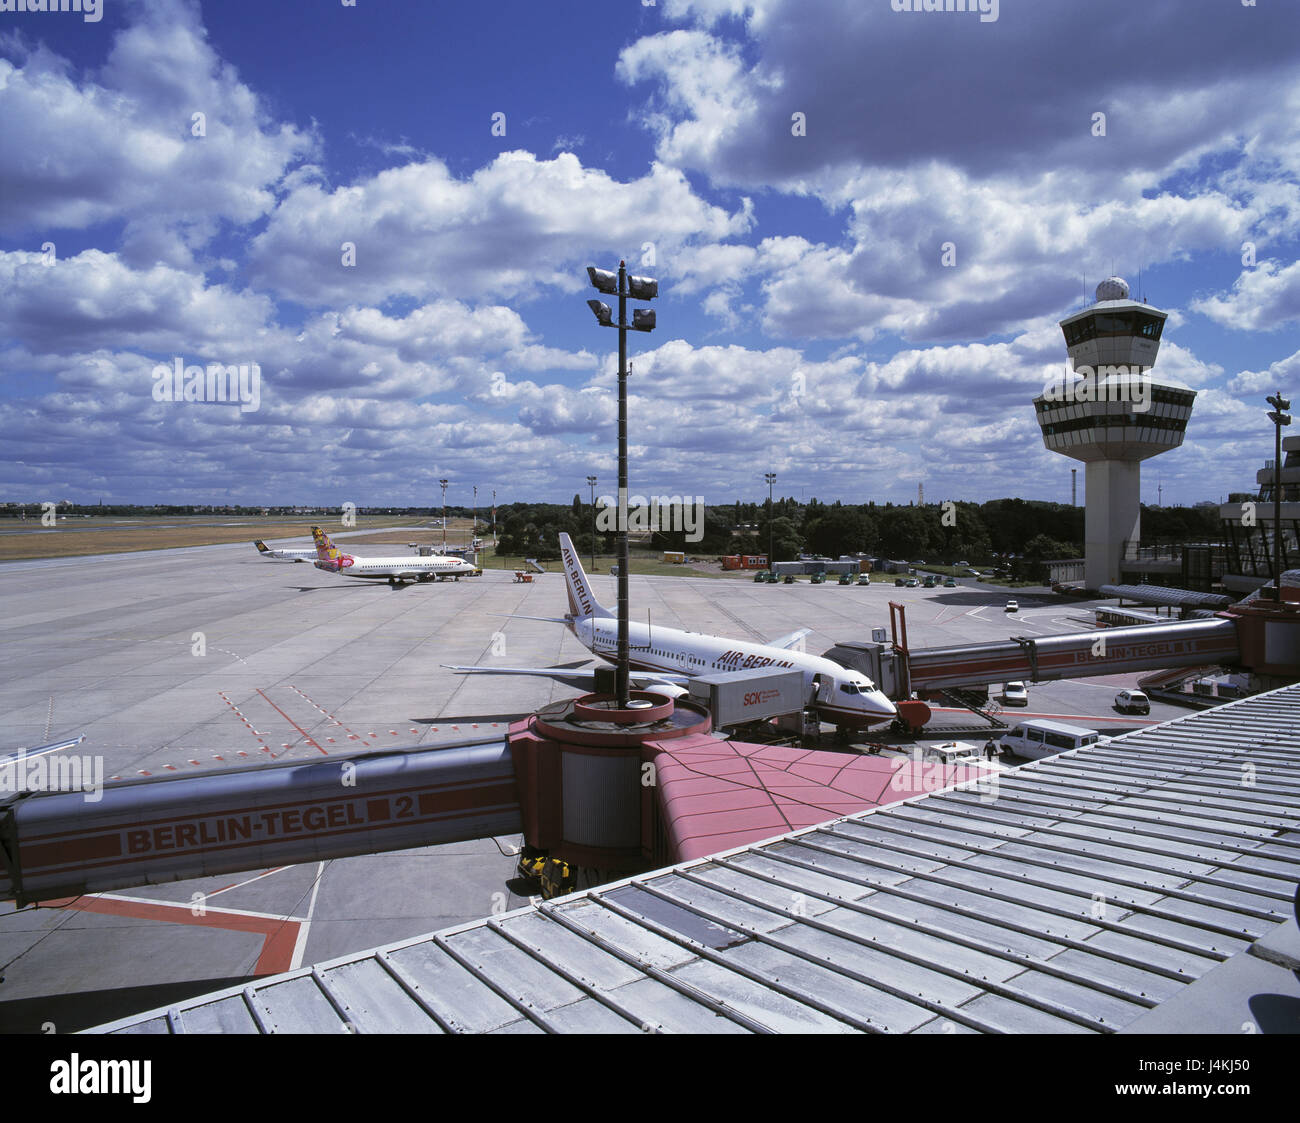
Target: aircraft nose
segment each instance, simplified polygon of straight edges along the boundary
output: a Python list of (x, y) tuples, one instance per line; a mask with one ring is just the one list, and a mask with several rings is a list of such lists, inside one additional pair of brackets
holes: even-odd
[(893, 702), (889, 699), (879, 690), (875, 690), (866, 695), (866, 704), (869, 711), (879, 714), (883, 718), (894, 718), (897, 714), (897, 710)]

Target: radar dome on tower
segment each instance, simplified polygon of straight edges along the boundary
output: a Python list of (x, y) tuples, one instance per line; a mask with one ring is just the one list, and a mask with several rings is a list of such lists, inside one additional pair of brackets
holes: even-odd
[(1096, 298), (1097, 302), (1117, 300), (1128, 300), (1130, 289), (1128, 283), (1120, 277), (1112, 276), (1098, 284), (1096, 291)]

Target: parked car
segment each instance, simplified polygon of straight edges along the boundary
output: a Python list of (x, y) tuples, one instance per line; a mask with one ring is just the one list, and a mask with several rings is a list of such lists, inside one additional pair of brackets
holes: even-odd
[(949, 576), (943, 583), (945, 588), (954, 588), (958, 587), (958, 584), (954, 577)]
[(920, 587), (920, 583), (918, 579), (914, 577), (910, 577), (905, 581), (905, 586), (909, 588), (915, 588)]
[(935, 588), (939, 580), (933, 575), (928, 575), (924, 578), (923, 587), (928, 588)]
[(902, 577), (896, 577), (894, 582), (897, 587), (903, 587), (907, 584), (907, 580)]
[(1017, 601), (1013, 599), (1006, 602), (1004, 611), (1009, 613), (1018, 612), (1018, 605)]
[(963, 567), (967, 567), (971, 564), (966, 560), (959, 560), (955, 565)]
[(1125, 690), (1119, 692), (1114, 698), (1114, 708), (1122, 713), (1145, 714), (1150, 714), (1150, 702), (1148, 696), (1140, 690)]
[(1002, 695), (1002, 701), (1004, 705), (1013, 706), (1027, 706), (1028, 702), (1027, 688), (1023, 682), (1018, 681), (1004, 683)]

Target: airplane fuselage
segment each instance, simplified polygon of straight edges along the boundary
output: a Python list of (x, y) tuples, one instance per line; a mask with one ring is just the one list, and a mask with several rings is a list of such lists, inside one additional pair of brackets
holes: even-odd
[[(861, 727), (889, 721), (897, 714), (894, 706), (866, 677), (828, 659), (798, 651), (655, 625), (647, 625), (629, 621), (629, 664), (638, 670), (667, 672), (692, 677), (709, 674), (772, 667), (801, 671), (804, 677), (805, 697), (826, 721), (842, 726)], [(611, 617), (592, 616), (569, 621), (574, 634), (592, 653), (613, 663), (617, 654), (617, 620)]]
[(360, 558), (341, 553), (339, 557), (324, 561), (318, 559), (315, 563), (317, 568), (349, 577), (400, 581), (409, 580), (430, 580), (442, 577), (472, 576), (481, 574), (481, 570), (462, 559), (442, 559), (422, 557)]

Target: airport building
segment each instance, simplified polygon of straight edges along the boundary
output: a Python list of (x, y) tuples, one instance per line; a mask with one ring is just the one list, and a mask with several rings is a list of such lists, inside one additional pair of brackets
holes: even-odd
[(1300, 557), (1300, 442), (1300, 436), (1287, 436), (1282, 440), (1283, 460), (1280, 472), (1281, 485), (1280, 504), (1275, 510), (1275, 477), (1279, 475), (1271, 458), (1257, 474), (1258, 493), (1240, 497), (1219, 507), (1225, 559), (1222, 585), (1230, 592), (1247, 593), (1271, 581), (1274, 558), (1275, 518), (1280, 513), (1281, 537), (1281, 558), (1283, 570), (1295, 565)]
[(1069, 370), (1033, 400), (1045, 447), (1087, 464), (1083, 583), (1088, 590), (1122, 582), (1126, 563), (1140, 559), (1140, 462), (1180, 446), (1191, 414), (1196, 392), (1176, 381), (1151, 375), (1167, 314), (1130, 296), (1126, 281), (1112, 276), (1097, 286), (1095, 304), (1060, 321), (1069, 356)]

